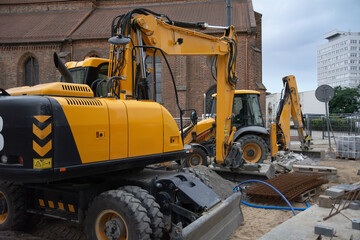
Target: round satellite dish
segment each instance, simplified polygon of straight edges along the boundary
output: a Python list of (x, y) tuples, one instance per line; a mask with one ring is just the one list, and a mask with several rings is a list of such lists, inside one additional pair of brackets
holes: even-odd
[(331, 86), (327, 85), (321, 85), (316, 89), (315, 94), (316, 98), (321, 102), (329, 102), (334, 96), (334, 90)]

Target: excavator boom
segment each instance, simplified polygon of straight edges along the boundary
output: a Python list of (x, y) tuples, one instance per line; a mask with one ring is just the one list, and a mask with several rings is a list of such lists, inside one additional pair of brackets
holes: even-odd
[[(109, 78), (116, 80), (113, 88), (112, 94), (121, 99), (133, 98), (138, 99), (152, 97), (141, 93), (141, 82), (143, 82), (147, 75), (144, 62), (145, 55), (154, 56), (165, 56), (184, 55), (196, 55), (213, 56), (217, 57), (217, 92), (218, 96), (217, 105), (217, 110), (218, 116), (216, 120), (217, 127), (216, 136), (216, 162), (222, 164), (235, 167), (239, 165), (241, 160), (241, 151), (233, 145), (232, 137), (235, 130), (231, 128), (232, 108), (233, 97), (237, 79), (235, 68), (236, 68), (236, 62), (237, 42), (235, 28), (232, 26), (225, 28), (224, 35), (220, 38), (198, 32), (192, 30), (169, 24), (172, 22), (163, 17), (156, 17), (143, 9), (139, 11), (134, 11), (125, 16), (119, 18), (118, 22), (113, 29), (113, 37), (108, 41), (112, 42), (110, 55)], [(177, 102), (180, 112), (180, 118), (184, 112)], [(203, 24), (194, 25), (203, 28)], [(182, 24), (176, 21), (177, 25), (182, 25)], [(140, 14), (134, 17), (132, 16), (136, 14)]]

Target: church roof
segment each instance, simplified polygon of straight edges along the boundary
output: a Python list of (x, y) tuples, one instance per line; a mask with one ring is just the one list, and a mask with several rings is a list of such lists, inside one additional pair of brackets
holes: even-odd
[[(170, 2), (158, 4), (123, 6), (119, 4), (115, 5), (101, 4), (91, 9), (52, 11), (13, 13), (6, 13), (0, 14), (0, 43), (20, 43), (55, 42), (64, 41), (67, 37), (74, 40), (85, 39), (105, 39), (110, 37), (110, 30), (111, 22), (115, 16), (126, 13), (134, 8), (147, 8), (158, 13), (166, 14), (173, 20), (191, 22), (206, 22), (211, 25), (215, 25), (226, 26), (226, 5), (225, 1), (200, 1), (198, 2)], [(232, 2), (232, 23), (236, 28), (238, 32), (248, 32), (253, 31), (256, 27), (255, 18), (251, 0), (236, 0)], [(205, 32), (211, 33), (215, 30), (205, 30)], [(41, 2), (43, 0), (32, 0)], [(0, 0), (0, 5), (1, 3), (5, 0)], [(20, 2), (22, 0), (15, 0)]]

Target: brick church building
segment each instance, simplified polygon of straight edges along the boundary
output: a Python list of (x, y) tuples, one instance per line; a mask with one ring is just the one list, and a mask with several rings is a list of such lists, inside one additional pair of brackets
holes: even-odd
[[(59, 81), (60, 76), (53, 64), (53, 52), (57, 52), (64, 61), (79, 61), (88, 56), (109, 57), (109, 46), (108, 39), (111, 33), (110, 27), (112, 19), (116, 16), (127, 12), (134, 8), (147, 8), (155, 12), (165, 14), (173, 20), (191, 22), (206, 22), (210, 25), (226, 26), (226, 5), (225, 0), (136, 0), (129, 1), (123, 0), (0, 0), (0, 88), (8, 89), (12, 87)], [(238, 38), (237, 71), (239, 80), (236, 88), (256, 90), (261, 92), (261, 104), (265, 114), (265, 88), (262, 83), (261, 22), (262, 15), (253, 10), (252, 0), (232, 0), (232, 25), (236, 27)], [(205, 93), (208, 99), (216, 88), (216, 83), (213, 79), (210, 71), (206, 65), (206, 57), (200, 56), (173, 56), (168, 58), (174, 74), (180, 101), (181, 108), (195, 108), (200, 116), (204, 111), (203, 101)], [(172, 84), (166, 65), (161, 63), (161, 103), (177, 118), (178, 112), (175, 104)], [(222, 30), (204, 30), (204, 33), (222, 37)]]

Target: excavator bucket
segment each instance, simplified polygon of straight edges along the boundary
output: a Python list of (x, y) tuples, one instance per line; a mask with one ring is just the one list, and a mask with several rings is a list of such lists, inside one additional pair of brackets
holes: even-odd
[(207, 214), (201, 217), (186, 227), (181, 230), (181, 226), (177, 226), (174, 231), (176, 234), (170, 240), (205, 240), (226, 239), (239, 227), (244, 220), (240, 206), (241, 202), (241, 192), (235, 192), (218, 206)]

